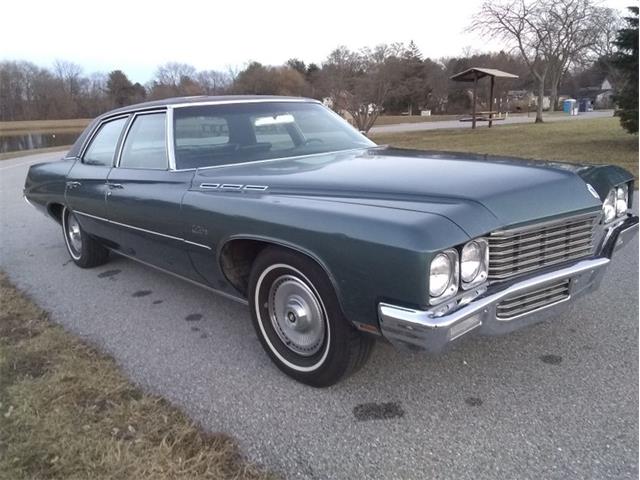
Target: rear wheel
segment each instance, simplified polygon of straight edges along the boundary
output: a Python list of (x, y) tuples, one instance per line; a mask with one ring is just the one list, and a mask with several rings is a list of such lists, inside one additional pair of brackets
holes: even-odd
[(75, 264), (83, 268), (89, 268), (101, 265), (107, 262), (109, 253), (107, 249), (83, 231), (78, 221), (76, 216), (72, 211), (65, 207), (62, 214), (62, 225), (65, 242), (68, 252)]
[(375, 340), (365, 336), (356, 330), (342, 314), (334, 289), (326, 274), (315, 262), (304, 256), (281, 248), (269, 247), (260, 254), (254, 264), (251, 273), (249, 295), (254, 327), (264, 348), (276, 365), (288, 375), (301, 382), (317, 387), (330, 386), (357, 369), (367, 361)]

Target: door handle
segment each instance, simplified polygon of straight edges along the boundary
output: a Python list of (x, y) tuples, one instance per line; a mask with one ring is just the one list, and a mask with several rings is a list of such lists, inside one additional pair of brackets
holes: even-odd
[(77, 181), (68, 181), (67, 180), (66, 185), (68, 189), (72, 189), (80, 187), (82, 185), (81, 182)]
[(123, 189), (123, 185), (122, 184), (114, 183), (109, 183), (107, 184), (110, 189)]

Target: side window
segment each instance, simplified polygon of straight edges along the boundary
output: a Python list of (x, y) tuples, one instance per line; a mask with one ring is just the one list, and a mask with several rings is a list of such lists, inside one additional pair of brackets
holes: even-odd
[(120, 135), (126, 122), (127, 118), (121, 118), (106, 123), (101, 126), (88, 147), (83, 157), (83, 162), (92, 165), (112, 166), (114, 156)]
[(124, 142), (122, 153), (119, 166), (123, 168), (156, 169), (168, 169), (168, 160), (166, 148), (165, 113), (154, 113), (152, 114), (142, 114), (135, 117)]

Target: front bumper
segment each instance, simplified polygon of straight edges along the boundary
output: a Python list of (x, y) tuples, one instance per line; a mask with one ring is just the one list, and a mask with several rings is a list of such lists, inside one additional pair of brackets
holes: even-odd
[[(443, 316), (435, 316), (433, 312), (406, 308), (385, 303), (379, 303), (378, 308), (380, 326), (383, 336), (395, 346), (437, 353), (441, 352), (460, 339), (471, 334), (502, 335), (561, 314), (566, 311), (574, 300), (598, 288), (613, 253), (624, 245), (628, 244), (638, 231), (638, 217), (628, 216), (622, 223), (608, 231), (603, 241), (598, 256), (576, 262), (562, 268), (520, 278), (517, 283), (501, 286), (499, 291), (486, 292), (469, 303)], [(563, 299), (509, 319), (499, 318), (497, 313), (498, 307), (503, 301), (545, 288), (564, 280), (568, 280), (568, 295)]]

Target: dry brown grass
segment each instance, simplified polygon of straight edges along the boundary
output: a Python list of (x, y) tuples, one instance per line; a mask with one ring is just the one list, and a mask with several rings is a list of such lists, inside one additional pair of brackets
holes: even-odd
[(77, 132), (85, 128), (91, 121), (91, 119), (66, 119), (64, 120), (44, 120), (22, 121), (16, 121), (0, 122), (0, 135), (15, 135), (31, 133), (72, 133)]
[(0, 153), (0, 161), (18, 158), (26, 156), (34, 155), (44, 153), (60, 151), (66, 151), (70, 149), (72, 145), (65, 145), (67, 146), (62, 146), (42, 148), (37, 149), (17, 151), (11, 152)]
[(621, 127), (618, 118), (603, 118), (599, 119), (568, 121), (539, 124), (504, 125), (494, 128), (436, 130), (390, 134), (372, 134), (372, 139), (380, 144), (388, 144), (401, 147), (434, 150), (468, 152), (483, 154), (512, 156), (523, 158), (583, 163), (606, 164), (618, 165), (628, 170), (638, 179), (638, 136), (626, 133)]
[(0, 272), (0, 478), (7, 479), (125, 479), (266, 479), (275, 477), (244, 461), (235, 442), (229, 436), (220, 433), (208, 434), (199, 429), (179, 410), (158, 397), (146, 394), (129, 382), (118, 369), (113, 360), (48, 321), (46, 314), (11, 285), (4, 274)]

